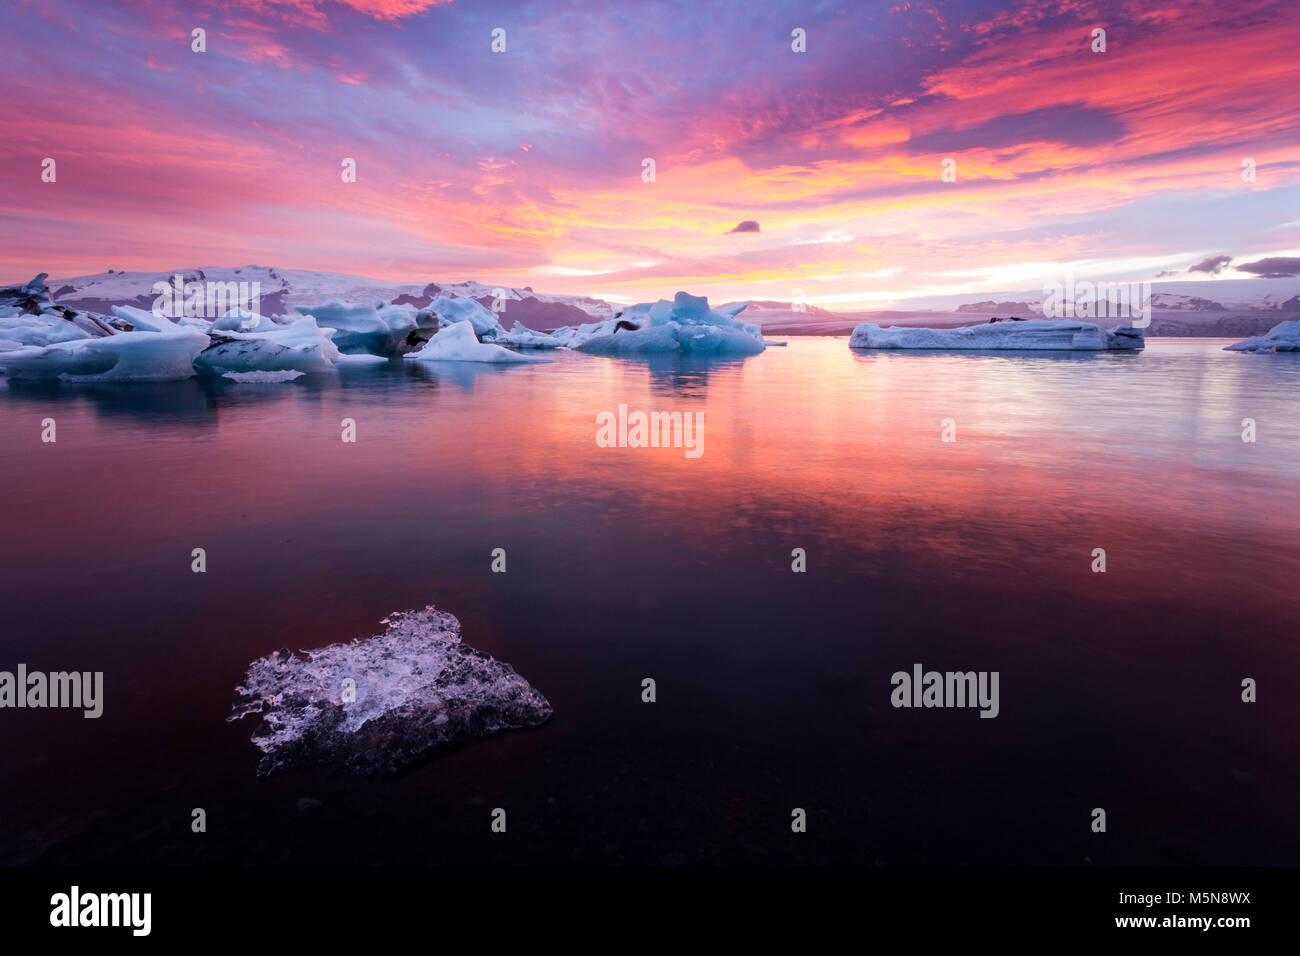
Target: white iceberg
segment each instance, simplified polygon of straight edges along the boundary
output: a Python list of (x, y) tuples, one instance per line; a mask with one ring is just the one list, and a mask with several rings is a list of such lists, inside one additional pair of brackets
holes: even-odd
[(592, 354), (615, 355), (636, 355), (677, 352), (695, 355), (751, 355), (763, 352), (765, 345), (759, 326), (741, 321), (735, 316), (747, 306), (745, 302), (715, 309), (709, 308), (708, 299), (678, 292), (672, 302), (665, 300), (631, 306), (615, 317), (600, 323), (584, 325), (572, 330), (557, 330), (555, 337), (569, 347)]
[(177, 328), (169, 332), (137, 332), (55, 343), (45, 347), (26, 347), (0, 353), (0, 364), (11, 379), (51, 379), (60, 377), (89, 381), (159, 381), (184, 379), (194, 375), (193, 359), (209, 344), (208, 336), (198, 330)]
[(365, 774), (393, 775), (440, 750), (506, 730), (541, 725), (552, 717), (551, 703), (508, 665), (462, 643), (459, 623), (454, 616), (430, 606), (422, 610), (390, 614), (382, 623), (387, 627), (383, 634), (294, 654), (286, 648), (251, 662), (228, 721), (258, 713), (262, 719), (250, 740), (263, 752), (257, 774), (267, 776), (286, 771), (326, 768)]
[(949, 329), (916, 328), (895, 326), (883, 328), (873, 323), (862, 323), (853, 330), (849, 343), (850, 348), (861, 349), (1091, 351), (1143, 349), (1144, 339), (1141, 329), (1123, 328), (1108, 331), (1095, 324), (1073, 320), (1031, 319), (998, 321)]
[(367, 353), (386, 357), (399, 354), (405, 350), (409, 333), (417, 327), (417, 311), (411, 306), (351, 304), (332, 299), (318, 306), (300, 306), (296, 309), (300, 314), (315, 318), (321, 327), (333, 330), (332, 338), (339, 351), (346, 353)]
[(287, 325), (276, 325), (251, 312), (243, 321), (260, 331), (212, 331), (211, 344), (196, 357), (194, 364), (196, 371), (207, 374), (296, 371), (302, 373), (332, 372), (340, 351), (331, 339), (332, 329), (320, 328), (313, 317), (305, 316)]
[(117, 330), (110, 326), (105, 318), (92, 313), (78, 311), (54, 304), (45, 281), (47, 274), (42, 273), (23, 285), (0, 289), (0, 351), (7, 351), (26, 346), (41, 347), (60, 342), (114, 335)]
[(289, 382), (301, 377), (304, 373), (300, 371), (252, 371), (248, 372), (224, 372), (222, 377), (239, 383), (254, 384), (265, 384)]
[(1251, 352), (1300, 352), (1300, 320), (1291, 320), (1279, 323), (1263, 335), (1255, 336), (1225, 347), (1226, 350)]
[(504, 333), (497, 316), (472, 298), (440, 296), (429, 305), (428, 310), (437, 315), (442, 328), (466, 321), (470, 323), (476, 336), (481, 339), (486, 335)]
[(438, 332), (418, 351), (405, 354), (404, 359), (418, 361), (445, 361), (495, 363), (534, 363), (551, 361), (546, 358), (518, 353), (494, 344), (480, 342), (475, 334), (473, 324), (467, 320), (449, 325)]

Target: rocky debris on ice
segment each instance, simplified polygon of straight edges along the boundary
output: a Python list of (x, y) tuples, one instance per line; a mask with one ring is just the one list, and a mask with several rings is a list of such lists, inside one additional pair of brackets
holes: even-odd
[(1290, 320), (1278, 324), (1264, 334), (1252, 337), (1225, 347), (1226, 350), (1250, 352), (1300, 352), (1300, 320)]
[(665, 300), (631, 306), (609, 320), (556, 331), (555, 337), (570, 348), (589, 353), (607, 355), (639, 355), (675, 352), (696, 355), (751, 355), (764, 351), (765, 345), (759, 326), (741, 321), (735, 317), (746, 308), (746, 302), (710, 309), (707, 298), (678, 292), (672, 302)]
[(89, 331), (86, 324), (66, 315), (67, 311), (52, 303), (42, 275), (20, 289), (22, 301), (14, 307), (26, 307), (29, 299), (39, 311), (7, 316), (16, 322), (34, 321), (52, 326), (61, 337), (43, 343), (30, 325), (5, 327), (0, 319), (0, 369), (11, 379), (47, 379), (64, 378), (87, 381), (162, 381), (186, 378), (193, 374), (193, 360), (209, 343), (205, 333), (165, 322), (145, 323), (144, 331), (120, 332), (103, 321), (95, 321)]
[(462, 643), (458, 619), (430, 605), (424, 609), (389, 614), (383, 634), (297, 653), (283, 649), (251, 662), (228, 721), (259, 713), (262, 720), (250, 739), (263, 753), (257, 773), (264, 777), (287, 771), (336, 768), (359, 774), (394, 775), (435, 752), (504, 731), (543, 724), (553, 715), (549, 702), (509, 665)]
[(543, 357), (516, 352), (495, 344), (480, 342), (474, 331), (472, 323), (467, 320), (447, 325), (435, 334), (419, 351), (407, 353), (403, 358), (415, 361), (443, 361), (522, 364), (551, 361)]
[(1122, 328), (1108, 331), (1095, 324), (1073, 320), (1027, 319), (1010, 321), (997, 321), (949, 329), (916, 328), (896, 326), (883, 328), (873, 323), (862, 323), (853, 330), (849, 343), (850, 348), (865, 349), (973, 350), (1039, 350), (1072, 351), (1133, 350), (1144, 348), (1144, 335), (1140, 329)]
[(42, 273), (23, 285), (0, 289), (0, 351), (7, 351), (23, 347), (43, 347), (59, 342), (110, 336), (117, 331), (106, 317), (61, 306), (54, 303), (46, 283), (47, 274)]

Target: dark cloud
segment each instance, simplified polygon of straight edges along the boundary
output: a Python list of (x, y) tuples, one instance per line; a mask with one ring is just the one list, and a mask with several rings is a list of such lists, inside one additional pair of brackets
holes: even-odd
[(759, 223), (754, 220), (746, 220), (741, 222), (727, 234), (744, 233), (756, 233), (761, 231)]
[(1166, 270), (1158, 273), (1154, 278), (1159, 279), (1173, 277), (1177, 276), (1179, 274), (1175, 271)]
[(1236, 267), (1239, 271), (1249, 272), (1263, 278), (1282, 278), (1300, 275), (1300, 257), (1269, 257), (1254, 262), (1241, 264)]
[(1053, 142), (1075, 147), (1087, 147), (1116, 142), (1126, 136), (1125, 126), (1117, 117), (1104, 110), (1076, 104), (1067, 105), (999, 116), (973, 126), (957, 130), (943, 130), (911, 136), (907, 144), (916, 152), (953, 152), (977, 148), (1004, 149), (1035, 142)]
[(1207, 258), (1189, 267), (1188, 272), (1199, 272), (1208, 273), (1212, 275), (1218, 274), (1223, 268), (1231, 262), (1231, 256), (1225, 255), (1220, 255)]

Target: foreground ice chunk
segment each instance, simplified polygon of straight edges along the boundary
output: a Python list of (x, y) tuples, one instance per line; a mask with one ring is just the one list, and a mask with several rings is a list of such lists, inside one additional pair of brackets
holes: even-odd
[(1107, 331), (1095, 324), (1073, 320), (1034, 319), (1021, 321), (1001, 321), (949, 329), (914, 328), (895, 326), (884, 329), (873, 323), (863, 323), (855, 328), (850, 338), (849, 348), (876, 349), (983, 350), (1071, 350), (1090, 351), (1143, 349), (1144, 337), (1140, 330), (1123, 328)]
[(467, 319), (445, 327), (432, 337), (421, 350), (404, 355), (405, 359), (419, 361), (450, 361), (500, 363), (531, 363), (551, 361), (545, 358), (514, 352), (497, 345), (480, 342), (475, 334), (473, 326)]
[(719, 309), (711, 309), (706, 298), (678, 292), (671, 303), (665, 300), (631, 306), (615, 318), (573, 330), (558, 330), (556, 338), (579, 351), (608, 355), (634, 355), (677, 352), (698, 355), (752, 355), (763, 351), (765, 346), (759, 326), (741, 321), (735, 317), (746, 305), (742, 303)]
[[(301, 769), (340, 768), (363, 774), (395, 774), (437, 750), (510, 729), (541, 725), (553, 715), (548, 700), (508, 665), (462, 643), (459, 622), (454, 616), (428, 605), (424, 610), (393, 613), (383, 620), (386, 630), (380, 635), (293, 654), (286, 648), (251, 663), (228, 722), (253, 713), (263, 717), (251, 740), (264, 754), (257, 769), (260, 776)], [(345, 701), (344, 687), (355, 688), (349, 699)]]
[(1225, 347), (1226, 350), (1254, 352), (1291, 352), (1300, 351), (1300, 320), (1292, 320), (1280, 323), (1262, 335), (1252, 337)]

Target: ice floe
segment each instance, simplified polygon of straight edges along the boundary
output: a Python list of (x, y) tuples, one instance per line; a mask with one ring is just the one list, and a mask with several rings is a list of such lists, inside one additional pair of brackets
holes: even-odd
[(47, 274), (42, 273), (23, 285), (0, 289), (0, 343), (0, 351), (26, 347), (41, 347), (60, 342), (110, 336), (117, 331), (106, 317), (53, 304), (46, 282)]
[(29, 347), (0, 352), (0, 365), (11, 379), (50, 379), (62, 377), (80, 380), (111, 381), (162, 381), (188, 378), (194, 373), (193, 360), (210, 342), (205, 334), (195, 330), (178, 328), (171, 332), (140, 332), (54, 343), (45, 347)]
[(341, 353), (366, 353), (387, 357), (403, 354), (410, 346), (410, 335), (419, 325), (420, 311), (409, 305), (367, 304), (349, 304), (336, 299), (332, 299), (318, 306), (298, 306), (296, 310), (302, 315), (315, 318), (320, 327), (333, 329), (333, 342)]
[(251, 662), (228, 721), (259, 713), (262, 719), (250, 740), (263, 752), (257, 771), (262, 777), (293, 770), (333, 768), (364, 774), (394, 775), (438, 750), (511, 729), (541, 725), (553, 715), (550, 703), (509, 665), (462, 643), (458, 619), (431, 606), (387, 616), (383, 634), (296, 653), (285, 648)]
[(1300, 320), (1292, 320), (1279, 323), (1263, 335), (1252, 337), (1225, 347), (1226, 350), (1252, 352), (1300, 352)]
[(305, 316), (286, 325), (273, 325), (260, 316), (255, 316), (259, 321), (254, 326), (258, 331), (215, 331), (210, 331), (210, 344), (194, 360), (195, 371), (206, 373), (294, 371), (304, 373), (332, 372), (341, 353), (331, 338), (332, 329), (321, 329), (313, 317)]
[(862, 323), (853, 330), (849, 344), (851, 348), (864, 349), (972, 350), (1067, 350), (1090, 351), (1143, 349), (1144, 339), (1141, 329), (1123, 328), (1108, 331), (1095, 324), (1072, 320), (1030, 319), (997, 321), (949, 329), (916, 328), (896, 326), (883, 328), (873, 323)]
[(711, 309), (706, 298), (678, 292), (672, 302), (665, 300), (631, 306), (615, 317), (605, 321), (557, 331), (554, 336), (569, 347), (592, 354), (611, 355), (639, 355), (677, 352), (695, 355), (751, 355), (764, 351), (765, 345), (759, 326), (743, 322), (735, 317), (747, 306), (743, 303)]
[(498, 363), (534, 363), (551, 361), (547, 358), (515, 352), (498, 345), (480, 342), (470, 321), (464, 320), (448, 325), (435, 334), (419, 351), (408, 353), (404, 356), (407, 360), (422, 361), (444, 361)]

